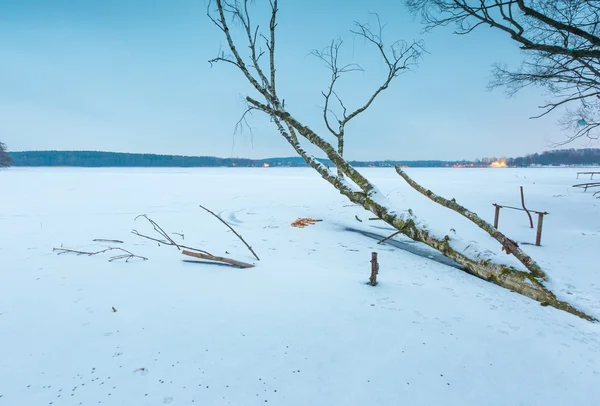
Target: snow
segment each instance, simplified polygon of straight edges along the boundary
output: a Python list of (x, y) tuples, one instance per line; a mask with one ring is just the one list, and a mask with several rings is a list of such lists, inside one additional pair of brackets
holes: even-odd
[[(367, 405), (537, 405), (560, 404), (596, 405), (600, 395), (600, 326), (525, 298), (428, 258), (433, 253), (399, 236), (391, 244), (377, 245), (376, 240), (346, 228), (388, 236), (391, 230), (359, 207), (353, 206), (310, 168), (113, 169), (13, 168), (0, 172), (0, 390), (0, 405)], [(548, 211), (541, 247), (529, 246), (536, 238), (524, 213), (502, 210), (499, 228), (523, 247), (550, 275), (550, 285), (560, 297), (600, 318), (600, 273), (592, 258), (600, 242), (600, 200), (569, 186), (575, 183), (576, 169), (407, 169), (408, 174), (426, 187), (463, 205), (492, 223), (494, 203), (519, 206), (519, 186), (524, 186), (526, 203), (530, 209)], [(436, 233), (449, 233), (452, 227), (464, 241), (474, 241), (494, 259), (510, 261), (495, 241), (457, 214), (445, 210), (414, 191), (391, 169), (360, 169), (398, 210), (410, 209)], [(189, 262), (173, 247), (160, 246), (130, 234), (132, 229), (151, 234), (151, 229), (138, 214), (146, 214), (170, 233), (184, 233), (184, 244), (258, 265), (248, 270)], [(93, 251), (112, 245), (91, 241), (100, 238), (124, 240), (122, 247), (147, 257), (149, 261), (109, 262), (110, 253), (95, 256), (55, 255), (54, 246)], [(262, 260), (258, 261), (225, 226), (198, 207), (199, 203), (218, 213), (249, 242)], [(378, 286), (368, 286), (371, 251), (379, 252), (380, 272)], [(301, 229), (289, 226), (298, 216), (325, 220)]]

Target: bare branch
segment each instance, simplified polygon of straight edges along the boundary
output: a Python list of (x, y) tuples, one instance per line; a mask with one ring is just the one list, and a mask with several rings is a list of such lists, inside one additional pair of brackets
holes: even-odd
[[(517, 91), (532, 85), (547, 89), (552, 98), (544, 106), (539, 106), (543, 112), (530, 118), (540, 118), (562, 106), (580, 105), (577, 121), (595, 122), (600, 121), (600, 102), (597, 98), (600, 87), (600, 8), (597, 1), (581, 0), (538, 0), (530, 2), (523, 0), (404, 0), (414, 14), (420, 13), (426, 30), (451, 24), (455, 25), (457, 34), (467, 34), (482, 26), (488, 26), (505, 33), (525, 51), (523, 60), (519, 69), (511, 70), (496, 65), (493, 69), (494, 78), (489, 87), (505, 87), (509, 95), (514, 95)], [(572, 114), (568, 112), (565, 120), (570, 124), (562, 127), (568, 129), (567, 143), (584, 136), (594, 139), (600, 135), (594, 126), (572, 126)]]
[(325, 104), (323, 108), (323, 118), (329, 132), (337, 138), (343, 136), (343, 127), (338, 130), (334, 130), (328, 118), (328, 113), (332, 112), (338, 122), (341, 123), (338, 117), (330, 108), (330, 99), (333, 94), (335, 96), (343, 110), (343, 118), (346, 119), (346, 108), (334, 89), (337, 81), (342, 74), (357, 71), (365, 71), (357, 64), (349, 64), (342, 66), (338, 66), (339, 55), (339, 51), (343, 43), (342, 39), (332, 40), (330, 45), (322, 50), (312, 50), (311, 55), (316, 57), (325, 63), (326, 67), (331, 71), (331, 80), (327, 91), (322, 93), (325, 99)]
[(110, 247), (99, 251), (91, 252), (64, 248), (53, 248), (53, 252), (58, 252), (58, 255), (69, 253), (74, 253), (78, 255), (94, 256), (100, 254), (111, 251), (119, 251), (125, 253), (123, 254), (117, 255), (110, 257), (109, 262), (112, 262), (118, 260), (125, 259), (125, 262), (129, 262), (131, 259), (136, 258), (143, 260), (148, 260), (148, 258), (141, 256), (136, 255), (125, 249), (118, 247)]
[(145, 218), (152, 226), (155, 231), (166, 239), (166, 241), (162, 241), (163, 244), (167, 245), (171, 245), (177, 247), (178, 250), (181, 250), (179, 245), (155, 222), (151, 219), (145, 214), (141, 215), (139, 215), (135, 217), (134, 221), (141, 217)]
[(254, 256), (257, 260), (261, 260), (259, 258), (250, 245), (244, 240), (242, 236), (233, 229), (233, 227), (226, 222), (219, 216), (207, 208), (201, 205), (198, 206), (203, 209), (215, 217), (230, 229), (246, 246)]
[(388, 74), (382, 85), (372, 94), (365, 104), (354, 111), (344, 118), (340, 126), (344, 127), (348, 122), (361, 113), (367, 110), (380, 93), (388, 88), (393, 79), (401, 72), (407, 70), (412, 66), (416, 64), (424, 52), (424, 48), (421, 42), (414, 42), (410, 45), (403, 41), (396, 41), (386, 50), (382, 37), (384, 27), (381, 23), (379, 16), (375, 14), (378, 25), (378, 34), (374, 34), (368, 24), (363, 24), (355, 22), (356, 29), (350, 31), (358, 36), (363, 38), (377, 48), (388, 68)]

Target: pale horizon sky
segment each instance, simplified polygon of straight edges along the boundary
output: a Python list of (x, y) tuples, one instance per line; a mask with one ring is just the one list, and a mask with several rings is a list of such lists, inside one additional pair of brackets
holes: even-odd
[[(208, 62), (225, 44), (222, 34), (206, 16), (206, 0), (2, 0), (0, 7), (0, 88), (0, 139), (11, 150), (83, 150), (257, 158), (293, 156), (294, 152), (265, 116), (255, 113), (250, 120), (254, 133), (233, 134), (234, 127), (245, 107), (243, 95), (257, 96), (233, 66), (219, 64), (211, 68)], [(308, 55), (312, 49), (325, 47), (336, 36), (345, 39), (342, 61), (361, 63), (366, 72), (349, 74), (341, 79), (339, 91), (350, 109), (362, 104), (384, 78), (383, 64), (374, 51), (349, 33), (354, 21), (372, 21), (368, 14), (376, 11), (387, 25), (384, 35), (386, 41), (423, 39), (428, 52), (415, 70), (399, 76), (367, 112), (347, 126), (346, 157), (363, 160), (472, 159), (493, 156), (517, 156), (549, 149), (550, 143), (564, 140), (564, 133), (556, 123), (559, 113), (531, 120), (546, 99), (541, 89), (531, 88), (510, 99), (501, 89), (486, 91), (493, 63), (502, 62), (516, 68), (520, 60), (520, 50), (508, 37), (484, 27), (467, 36), (452, 35), (450, 29), (441, 29), (429, 34), (421, 34), (422, 25), (411, 17), (400, 0), (344, 1), (318, 0), (294, 1), (280, 0), (277, 53), (279, 91), (291, 113), (324, 136), (321, 108), (324, 102), (320, 92), (328, 85), (329, 73), (320, 61)], [(257, 0), (256, 17), (265, 20), (265, 1)], [(599, 146), (583, 141), (567, 147)]]

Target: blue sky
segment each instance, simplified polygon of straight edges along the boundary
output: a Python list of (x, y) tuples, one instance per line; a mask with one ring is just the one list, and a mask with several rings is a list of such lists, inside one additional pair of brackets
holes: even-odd
[[(293, 155), (293, 151), (264, 116), (257, 113), (249, 119), (254, 131), (234, 134), (234, 125), (244, 110), (243, 95), (254, 93), (233, 66), (217, 65), (211, 68), (208, 62), (225, 44), (220, 32), (206, 16), (206, 0), (0, 0), (0, 139), (12, 150), (47, 149), (74, 149), (258, 158)], [(280, 0), (278, 47), (279, 94), (284, 97), (289, 111), (315, 130), (323, 131), (320, 91), (326, 87), (329, 74), (320, 62), (307, 54), (313, 49), (325, 47), (336, 36), (344, 39), (343, 61), (360, 63), (366, 71), (343, 77), (339, 90), (350, 109), (364, 102), (386, 72), (373, 50), (349, 34), (353, 21), (371, 21), (368, 13), (377, 12), (386, 24), (385, 39), (424, 39), (428, 52), (415, 71), (402, 74), (371, 108), (347, 127), (347, 157), (354, 159), (467, 159), (488, 156), (514, 156), (546, 149), (550, 141), (562, 141), (563, 134), (556, 124), (557, 115), (530, 121), (545, 98), (541, 90), (531, 88), (510, 99), (500, 90), (486, 91), (493, 62), (504, 62), (517, 67), (521, 51), (506, 37), (485, 28), (467, 36), (454, 36), (448, 28), (422, 35), (420, 22), (412, 18), (399, 0), (344, 1), (320, 0)], [(256, 0), (256, 16), (265, 22), (265, 0)]]

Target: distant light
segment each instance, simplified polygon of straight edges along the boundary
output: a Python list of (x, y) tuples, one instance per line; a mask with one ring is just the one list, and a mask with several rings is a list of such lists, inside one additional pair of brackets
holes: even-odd
[(502, 160), (498, 161), (495, 161), (491, 163), (489, 167), (492, 168), (500, 168), (507, 167), (506, 161)]

